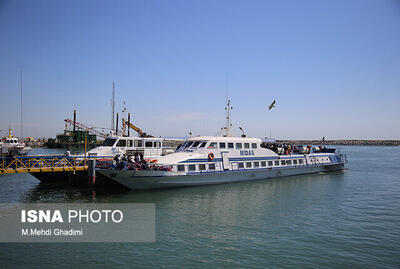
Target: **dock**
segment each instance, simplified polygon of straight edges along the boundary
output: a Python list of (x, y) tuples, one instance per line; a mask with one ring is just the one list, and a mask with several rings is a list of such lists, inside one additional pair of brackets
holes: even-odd
[(1, 157), (0, 158), (0, 175), (23, 173), (28, 173), (43, 183), (61, 183), (70, 185), (81, 186), (102, 187), (106, 186), (110, 188), (116, 187), (121, 188), (121, 185), (105, 178), (100, 175), (96, 175), (96, 160), (100, 161), (100, 160), (105, 158), (102, 156), (75, 156), (53, 155), (38, 155), (36, 156)]
[(34, 173), (57, 172), (84, 171), (88, 169), (88, 164), (89, 158), (80, 156), (79, 157), (73, 156), (50, 156), (41, 155), (37, 156), (29, 156), (7, 157), (0, 157), (0, 174), (19, 173)]

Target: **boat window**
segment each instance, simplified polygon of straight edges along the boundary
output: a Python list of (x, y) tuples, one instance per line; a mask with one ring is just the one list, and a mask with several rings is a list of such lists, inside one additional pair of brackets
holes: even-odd
[(199, 170), (202, 171), (206, 170), (206, 165), (204, 164), (200, 164), (199, 166)]
[(252, 163), (251, 162), (247, 162), (246, 164), (246, 168), (251, 168), (252, 167)]
[(161, 148), (161, 142), (155, 142), (157, 148)]
[(285, 165), (287, 163), (285, 162), (287, 161), (283, 160), (281, 161), (281, 165)]
[(124, 139), (122, 139), (118, 141), (117, 146), (118, 147), (125, 147), (126, 145), (126, 140)]
[(210, 143), (210, 145), (208, 147), (208, 149), (217, 149), (217, 143), (215, 142), (214, 142)]
[(279, 161), (275, 161), (274, 164), (275, 166), (279, 166)]
[(183, 149), (183, 147), (181, 143), (179, 146), (178, 144), (176, 151), (179, 152), (177, 151), (182, 151)]
[(200, 141), (195, 142), (192, 146), (193, 147), (197, 147), (200, 143)]
[(226, 143), (222, 142), (221, 142), (219, 146), (221, 147), (219, 148), (226, 148)]
[(189, 171), (196, 171), (196, 165), (192, 164), (193, 165), (189, 165)]
[(133, 145), (133, 141), (132, 140), (128, 140), (128, 147), (132, 147)]
[(206, 142), (202, 142), (200, 146), (198, 147), (201, 148), (206, 147), (204, 146), (208, 143)]
[(108, 138), (104, 140), (103, 145), (104, 146), (113, 146), (115, 144), (116, 140), (117, 139), (110, 139)]
[(297, 165), (297, 160), (293, 160), (293, 164), (296, 165)]
[(244, 148), (246, 149), (250, 148), (250, 147), (249, 143), (244, 143)]
[(234, 143), (228, 143), (228, 148), (233, 149), (234, 147)]
[(252, 143), (252, 147), (253, 149), (257, 148), (257, 143)]
[(266, 161), (261, 161), (261, 166), (264, 167), (266, 166)]
[(186, 148), (190, 147), (193, 143), (194, 142), (188, 142), (185, 147)]
[(134, 146), (137, 147), (142, 147), (142, 140), (135, 140), (134, 142)]
[(292, 161), (291, 160), (287, 160), (286, 163), (287, 165), (291, 165), (292, 163)]
[(255, 168), (259, 167), (259, 162), (254, 162), (254, 166)]
[(238, 167), (240, 168), (244, 168), (244, 163), (238, 163)]
[(177, 168), (178, 171), (185, 171), (185, 166), (183, 165), (178, 165)]
[(268, 166), (273, 166), (273, 161), (268, 161)]
[(180, 144), (179, 150), (184, 150), (184, 149), (186, 146), (187, 142), (183, 143), (181, 146)]
[(215, 170), (215, 164), (213, 163), (211, 164), (209, 164), (209, 170)]
[(236, 149), (242, 149), (242, 143), (236, 143)]
[(299, 162), (299, 164), (303, 164), (303, 159), (300, 159)]
[(148, 147), (152, 147), (153, 146), (153, 142), (150, 141), (146, 141), (145, 144), (146, 149)]

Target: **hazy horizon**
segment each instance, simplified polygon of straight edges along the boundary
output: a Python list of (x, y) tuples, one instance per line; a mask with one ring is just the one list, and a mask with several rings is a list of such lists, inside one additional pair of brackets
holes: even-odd
[[(132, 117), (132, 121), (144, 131), (156, 136), (185, 137), (191, 132), (195, 135), (215, 135), (225, 124), (225, 105), (227, 94), (232, 103), (232, 119), (235, 134), (240, 135), (239, 125), (243, 128), (248, 136), (259, 137), (271, 136), (277, 139), (380, 139), (389, 140), (400, 139), (400, 5), (397, 1), (360, 0), (350, 1), (198, 1), (37, 1), (0, 1), (0, 28), (2, 35), (0, 46), (0, 88), (1, 98), (0, 137), (5, 136), (9, 126), (20, 137), (20, 105), (19, 74), (23, 70), (23, 91), (24, 137), (53, 137), (64, 130), (64, 119), (73, 117), (73, 110), (77, 109), (77, 121), (93, 126), (111, 128), (111, 105), (112, 81), (116, 86), (116, 112), (121, 112), (124, 101)], [(269, 111), (267, 107), (275, 99), (276, 107)]]

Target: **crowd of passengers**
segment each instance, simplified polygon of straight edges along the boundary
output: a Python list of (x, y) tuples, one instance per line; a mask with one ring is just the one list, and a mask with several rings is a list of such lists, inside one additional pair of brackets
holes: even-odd
[(105, 169), (126, 170), (134, 170), (138, 171), (141, 170), (164, 171), (170, 171), (171, 168), (158, 165), (154, 162), (149, 162), (143, 158), (143, 154), (135, 153), (137, 154), (128, 156), (124, 154), (122, 155), (116, 155), (112, 161), (98, 161), (96, 167)]
[(265, 148), (269, 149), (280, 155), (301, 154), (307, 154), (321, 152), (326, 152), (329, 150), (324, 146), (319, 146), (313, 149), (311, 145), (306, 146), (300, 145), (295, 145), (289, 144), (283, 143), (285, 144), (271, 143), (264, 143), (260, 145)]

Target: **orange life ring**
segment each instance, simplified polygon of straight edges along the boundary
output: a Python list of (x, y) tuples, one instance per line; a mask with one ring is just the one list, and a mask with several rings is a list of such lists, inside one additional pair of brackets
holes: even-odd
[(208, 154), (208, 158), (211, 160), (215, 159), (214, 158), (214, 154), (212, 152)]

